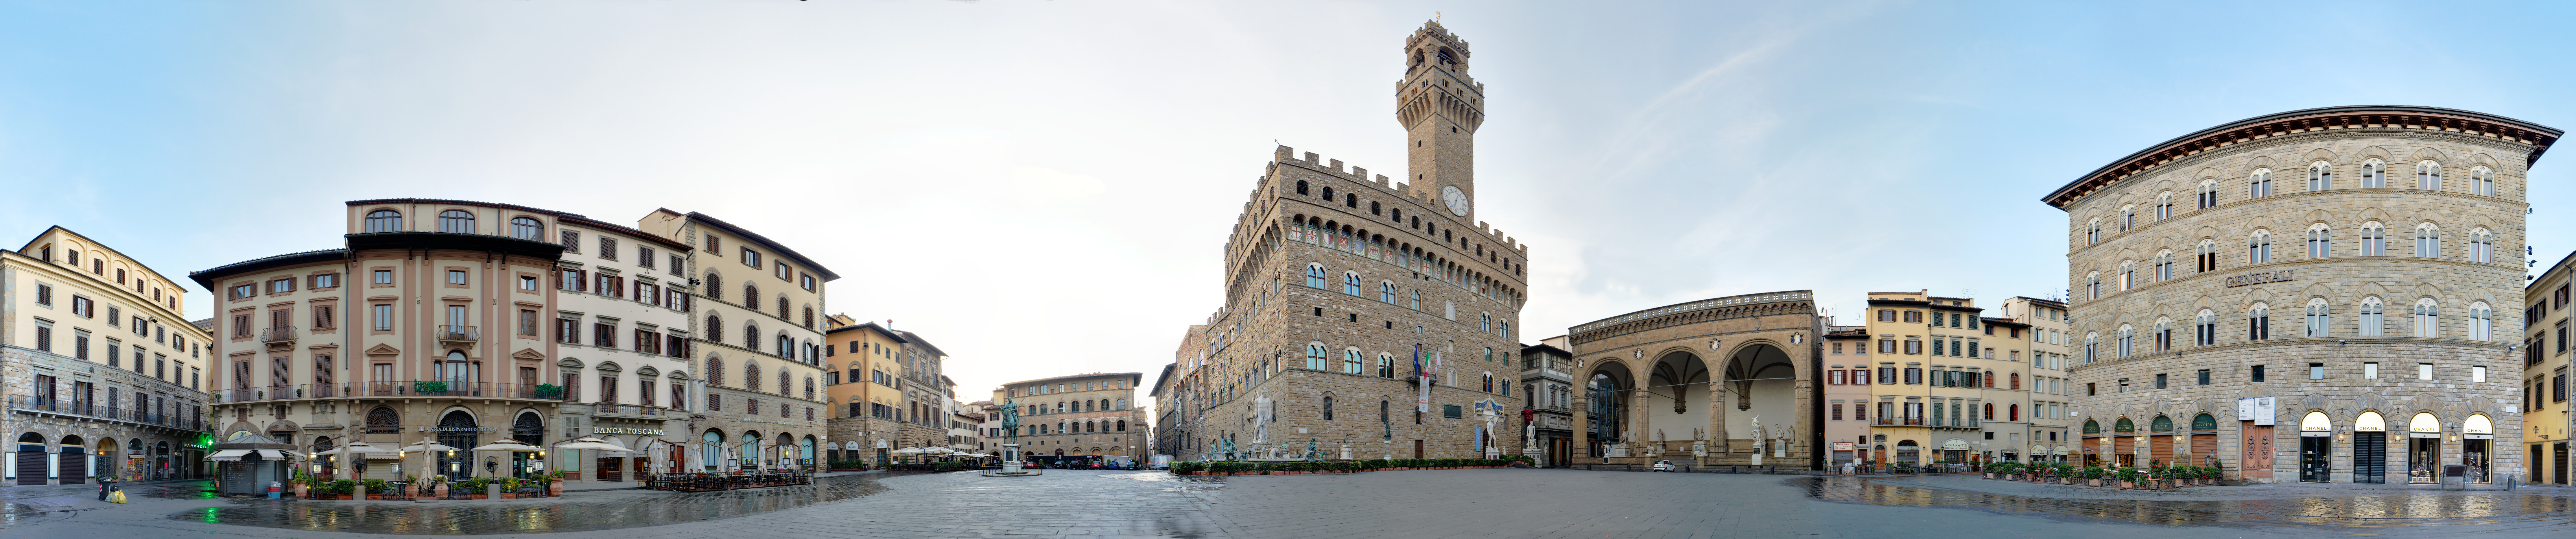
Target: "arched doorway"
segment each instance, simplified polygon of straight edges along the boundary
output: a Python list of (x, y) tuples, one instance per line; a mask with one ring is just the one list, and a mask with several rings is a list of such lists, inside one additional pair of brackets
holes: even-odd
[(1753, 439), (1763, 454), (1773, 458), (1789, 458), (1799, 435), (1795, 393), (1797, 370), (1785, 350), (1766, 343), (1756, 343), (1742, 347), (1727, 357), (1722, 374), (1727, 394), (1725, 417), (1727, 436)]
[(1709, 371), (1707, 364), (1694, 354), (1677, 351), (1663, 355), (1648, 369), (1643, 415), (1647, 420), (1646, 430), (1638, 434), (1658, 454), (1691, 450), (1692, 443), (1714, 437), (1723, 439), (1724, 433), (1705, 433), (1710, 424)]
[(439, 444), (453, 447), (458, 450), (437, 452), (435, 467), (438, 474), (444, 474), (453, 479), (472, 477), (474, 473), (472, 452), (467, 450), (480, 445), (478, 424), (472, 414), (463, 410), (454, 410), (443, 415), (437, 424), (436, 439)]
[[(515, 418), (511, 430), (511, 439), (532, 446), (545, 447), (543, 417), (533, 410), (524, 410)], [(542, 459), (532, 452), (512, 452), (511, 469), (514, 477), (527, 478), (543, 472)]]
[(706, 471), (713, 471), (719, 469), (723, 463), (723, 454), (724, 436), (720, 430), (714, 429), (709, 429), (702, 434), (700, 442), (701, 446), (700, 451), (701, 456), (699, 463)]
[(17, 484), (23, 486), (47, 484), (47, 461), (49, 457), (46, 438), (40, 434), (32, 432), (22, 433), (17, 441), (15, 465), (13, 472), (17, 479)]
[(1627, 456), (1625, 429), (1626, 391), (1632, 385), (1627, 383), (1625, 369), (1613, 369), (1614, 363), (1605, 363), (1602, 368), (1595, 370), (1585, 383), (1587, 437), (1590, 455), (1605, 458)]
[(787, 433), (779, 433), (775, 439), (771, 464), (778, 467), (791, 467), (796, 463), (798, 447), (797, 440), (791, 435)]
[(748, 431), (743, 434), (740, 440), (735, 453), (741, 461), (741, 467), (749, 469), (757, 469), (761, 464), (761, 458), (764, 449), (760, 447), (763, 435), (756, 431)]
[(93, 454), (97, 455), (97, 469), (93, 472), (95, 476), (106, 477), (114, 477), (120, 475), (120, 464), (124, 452), (120, 450), (121, 445), (119, 441), (112, 438), (105, 438), (97, 441), (95, 450)]

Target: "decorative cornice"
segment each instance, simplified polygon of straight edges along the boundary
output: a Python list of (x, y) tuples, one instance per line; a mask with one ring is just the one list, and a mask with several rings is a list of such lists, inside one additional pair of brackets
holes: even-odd
[(2041, 200), (2062, 210), (2072, 201), (2108, 185), (2186, 157), (2232, 145), (2271, 137), (2338, 129), (2381, 128), (2425, 129), (2484, 136), (2533, 146), (2525, 165), (2535, 162), (2564, 131), (2516, 119), (2465, 110), (2432, 107), (2383, 105), (2331, 107), (2291, 111), (2230, 122), (2160, 143), (2103, 166), (2054, 191)]

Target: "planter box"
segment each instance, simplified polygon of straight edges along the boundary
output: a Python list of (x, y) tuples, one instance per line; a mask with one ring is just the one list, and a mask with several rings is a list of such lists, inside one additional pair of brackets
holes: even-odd
[(369, 494), (365, 496), (367, 500), (376, 501), (380, 501), (384, 499), (384, 494)]
[(335, 499), (343, 501), (353, 500), (353, 495), (347, 494), (340, 494), (335, 496)]
[(487, 499), (488, 494), (480, 493), (469, 494), (469, 499), (474, 499), (478, 500), (483, 499)]

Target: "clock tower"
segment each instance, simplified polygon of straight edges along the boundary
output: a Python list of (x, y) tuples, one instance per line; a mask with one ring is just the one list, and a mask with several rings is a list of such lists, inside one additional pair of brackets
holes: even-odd
[(1432, 201), (1462, 223), (1474, 223), (1474, 185), (1472, 137), (1484, 118), (1482, 111), (1485, 87), (1468, 76), (1469, 49), (1468, 44), (1432, 20), (1406, 39), (1404, 53), (1408, 68), (1397, 89), (1399, 123), (1408, 131), (1410, 185), (1417, 195), (1427, 194)]

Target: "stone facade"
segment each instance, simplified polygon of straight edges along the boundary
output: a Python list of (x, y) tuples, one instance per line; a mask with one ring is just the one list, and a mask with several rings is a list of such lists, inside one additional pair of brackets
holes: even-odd
[(638, 220), (636, 228), (690, 246), (691, 274), (701, 282), (691, 290), (690, 352), (700, 374), (694, 395), (705, 400), (691, 404), (683, 469), (705, 471), (796, 469), (816, 465), (834, 441), (825, 430), (823, 376), (825, 305), (828, 284), (839, 276), (798, 252), (742, 226), (703, 213), (656, 209)]
[(16, 251), (0, 250), (0, 383), (5, 383), (8, 413), (0, 418), (0, 428), (12, 441), (0, 470), (11, 485), (75, 484), (110, 475), (124, 480), (203, 477), (209, 468), (201, 461), (210, 443), (202, 381), (207, 332), (183, 318), (182, 288), (131, 258), (67, 229), (52, 226)]
[(1411, 182), (1393, 182), (1357, 167), (1280, 147), (1254, 187), (1224, 251), (1226, 301), (1181, 348), (1176, 399), (1160, 401), (1184, 418), (1174, 432), (1187, 434), (1168, 449), (1181, 458), (1259, 458), (1301, 453), (1311, 444), (1331, 457), (1380, 457), (1467, 458), (1518, 452), (1505, 432), (1518, 430), (1512, 376), (1519, 311), (1525, 301), (1527, 247), (1474, 218), (1472, 136), (1482, 122), (1482, 87), (1467, 76), (1467, 43), (1430, 22), (1404, 43), (1409, 72), (1397, 88), (1398, 121), (1410, 135)]
[(1722, 297), (1644, 310), (1575, 326), (1566, 338), (1575, 361), (1574, 456), (1579, 463), (1650, 464), (1658, 458), (1696, 466), (1757, 465), (1811, 468), (1822, 466), (1821, 387), (1817, 380), (1824, 319), (1816, 315), (1811, 291), (1800, 290)]
[[(2507, 350), (2523, 340), (2520, 260), (2495, 255), (2524, 245), (2525, 170), (2560, 133), (2553, 129), (2482, 113), (2421, 107), (2342, 107), (2286, 112), (2222, 125), (2145, 150), (2096, 171), (2044, 198), (2069, 213), (2070, 332), (2081, 335), (2070, 370), (2073, 416), (2087, 461), (2218, 463), (2234, 477), (2255, 481), (2356, 482), (2356, 451), (2365, 458), (2359, 482), (2422, 482), (2431, 466), (2469, 464), (2469, 481), (2525, 473), (2519, 452), (2500, 450), (2518, 443), (2520, 416), (2511, 409), (2521, 368)], [(2272, 399), (2269, 417), (2242, 417), (2238, 399)], [(2405, 432), (2423, 412), (2427, 431)], [(2366, 417), (2382, 418), (2384, 425), (2355, 424)]]
[(2569, 485), (2571, 472), (2570, 433), (2576, 431), (2576, 412), (2571, 412), (2570, 392), (2571, 361), (2576, 355), (2576, 313), (2576, 253), (2571, 253), (2536, 277), (2526, 289), (2524, 320), (2529, 320), (2527, 336), (2522, 348), (2525, 392), (2521, 408), (2527, 413), (2523, 458), (2530, 464), (2530, 482)]
[(1541, 340), (1541, 344), (1524, 347), (1520, 352), (1519, 376), (1521, 385), (1523, 425), (1521, 436), (1522, 455), (1531, 457), (1538, 465), (1560, 467), (1572, 464), (1573, 446), (1573, 409), (1579, 401), (1574, 398), (1572, 353), (1561, 346), (1567, 344), (1565, 335)]
[[(1137, 399), (1143, 373), (1094, 373), (1011, 382), (992, 391), (992, 414), (997, 414), (1002, 406), (1018, 407), (1020, 430), (1016, 438), (1027, 460), (1048, 464), (1132, 461), (1151, 449), (1151, 435), (1146, 412)], [(1012, 439), (1009, 432), (993, 431), (997, 435), (982, 441), (986, 446), (996, 448)], [(994, 428), (1000, 428), (998, 417), (993, 419)]]

